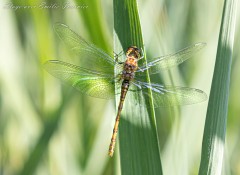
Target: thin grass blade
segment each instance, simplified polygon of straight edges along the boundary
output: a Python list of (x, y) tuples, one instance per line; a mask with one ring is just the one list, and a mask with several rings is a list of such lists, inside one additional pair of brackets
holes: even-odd
[(230, 78), (232, 58), (233, 46), (234, 39), (236, 18), (237, 4), (237, 0), (225, 0), (223, 11), (221, 26), (219, 37), (217, 53), (215, 66), (210, 95), (207, 113), (205, 124), (203, 140), (202, 145), (201, 162), (199, 172), (200, 175), (212, 175), (221, 174), (223, 161), (224, 150), (224, 146), (226, 131), (229, 92)]
[[(127, 175), (131, 174), (144, 175), (149, 174), (154, 175), (158, 175), (162, 174), (162, 168), (161, 164), (158, 140), (156, 129), (155, 115), (153, 105), (152, 98), (145, 99), (141, 96), (136, 97), (136, 95), (131, 96), (131, 93), (128, 93), (126, 98), (122, 114), (120, 121), (119, 139), (120, 145), (120, 151), (121, 173)], [(137, 6), (136, 0), (113, 0), (114, 12), (114, 27), (116, 34), (114, 39), (115, 41), (119, 40), (124, 51), (130, 46), (136, 46), (143, 49), (143, 42)], [(132, 99), (137, 99), (141, 106), (134, 103)], [(147, 75), (146, 81), (149, 82), (149, 79)], [(118, 105), (119, 100), (118, 98), (116, 104)], [(150, 105), (152, 108), (145, 108)], [(141, 107), (143, 103), (146, 107)], [(115, 49), (117, 44), (115, 43)], [(149, 91), (150, 95), (152, 93)], [(142, 60), (146, 61), (145, 59)]]

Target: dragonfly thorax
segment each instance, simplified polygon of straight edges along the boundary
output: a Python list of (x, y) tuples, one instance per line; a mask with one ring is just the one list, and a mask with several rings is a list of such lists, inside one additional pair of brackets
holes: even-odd
[(135, 74), (135, 70), (136, 71), (138, 67), (138, 62), (137, 64), (139, 57), (140, 59), (140, 51), (136, 46), (132, 46), (127, 49), (126, 54), (127, 58), (124, 64), (122, 75), (122, 79), (130, 81), (133, 79), (134, 79)]
[(130, 81), (133, 79), (134, 79), (135, 75), (135, 73), (134, 72), (130, 73), (128, 73), (125, 71), (123, 71), (122, 74), (122, 79)]
[(136, 68), (137, 70), (137, 66), (133, 64), (130, 64), (126, 62), (124, 65), (124, 70), (122, 72), (122, 79), (126, 80), (130, 80), (134, 79)]

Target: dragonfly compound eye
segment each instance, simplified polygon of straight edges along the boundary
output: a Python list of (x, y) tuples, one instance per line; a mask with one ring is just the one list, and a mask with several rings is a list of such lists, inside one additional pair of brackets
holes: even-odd
[(135, 46), (132, 46), (128, 47), (128, 48), (126, 52), (126, 55), (127, 57), (132, 56), (136, 58), (139, 58), (140, 56), (141, 50), (139, 49)]

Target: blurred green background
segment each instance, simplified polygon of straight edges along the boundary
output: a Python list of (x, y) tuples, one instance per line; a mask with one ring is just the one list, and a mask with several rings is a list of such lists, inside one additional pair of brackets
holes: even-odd
[[(83, 0), (79, 1), (62, 1), (55, 2), (51, 0), (41, 1), (32, 1), (22, 0), (8, 1), (2, 0), (0, 6), (0, 159), (0, 174), (9, 175), (14, 174), (59, 175), (76, 174), (97, 175), (120, 174), (118, 152), (111, 158), (107, 157), (107, 153), (115, 117), (114, 101), (108, 101), (85, 96), (51, 76), (43, 69), (42, 64), (49, 59), (61, 59), (68, 62), (73, 62), (79, 58), (68, 51), (65, 46), (59, 39), (53, 29), (53, 25), (57, 22), (66, 24), (86, 40), (95, 44), (109, 53), (113, 55), (113, 8), (112, 1)], [(199, 88), (209, 94), (214, 66), (223, 5), (223, 1), (204, 0), (200, 1), (194, 0), (151, 0), (147, 1), (139, 0), (138, 5), (147, 57), (155, 57), (175, 52), (187, 46), (197, 42), (206, 42), (207, 46), (188, 61), (176, 68), (163, 72), (158, 78), (161, 83)], [(175, 108), (160, 108), (156, 110), (157, 123), (163, 170), (164, 174), (171, 175), (197, 174), (199, 166), (203, 131), (207, 106), (207, 101), (203, 103)], [(240, 84), (240, 63), (239, 59), (240, 51), (240, 25), (238, 12), (233, 58), (229, 105), (227, 133), (225, 151), (223, 174), (240, 174), (240, 94), (239, 90)]]

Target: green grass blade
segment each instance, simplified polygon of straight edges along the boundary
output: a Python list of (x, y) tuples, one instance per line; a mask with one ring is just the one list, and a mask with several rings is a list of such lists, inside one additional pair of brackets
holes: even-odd
[(228, 107), (229, 87), (230, 83), (230, 79), (232, 56), (233, 44), (234, 38), (236, 18), (237, 0), (225, 0), (224, 6), (221, 26), (218, 44), (218, 47), (214, 72), (209, 100), (209, 102), (206, 119), (202, 147), (201, 162), (199, 172), (199, 174), (204, 175), (221, 174), (222, 168), (224, 150), (224, 146), (226, 130)]
[[(139, 103), (145, 103), (153, 107), (149, 109), (144, 107), (140, 107), (132, 102), (131, 98), (135, 98), (128, 93), (126, 98), (120, 122), (119, 138), (120, 146), (121, 170), (122, 174), (127, 175), (131, 174), (144, 175), (149, 174), (154, 175), (158, 175), (162, 174), (162, 170), (159, 150), (158, 139), (156, 129), (155, 116), (153, 106), (151, 99), (144, 100), (139, 97)], [(113, 0), (114, 12), (114, 28), (117, 35), (114, 39), (116, 42), (117, 36), (124, 50), (125, 51), (129, 46), (134, 45), (140, 48), (143, 48), (143, 42), (136, 0)], [(118, 99), (117, 100), (117, 106), (118, 104)]]
[(103, 15), (101, 5), (101, 1), (94, 0), (90, 1), (86, 0), (82, 0), (82, 1), (77, 0), (75, 1), (79, 6), (83, 5), (87, 5), (89, 7), (86, 9), (79, 9), (79, 13), (80, 13), (86, 29), (87, 29), (91, 39), (94, 43), (103, 49), (109, 51), (109, 42), (106, 40), (108, 40), (107, 35), (108, 34), (105, 26), (106, 26)]

